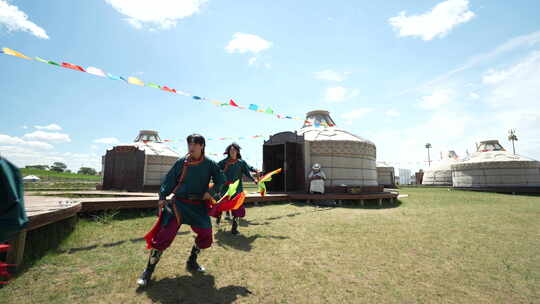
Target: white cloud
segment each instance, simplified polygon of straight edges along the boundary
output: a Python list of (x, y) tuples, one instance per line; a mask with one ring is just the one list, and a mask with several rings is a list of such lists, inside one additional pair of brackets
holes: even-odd
[(267, 49), (271, 47), (272, 43), (256, 35), (250, 34), (246, 34), (237, 32), (233, 36), (233, 38), (224, 49), (230, 53), (245, 53), (250, 52), (255, 54)]
[(49, 39), (49, 37), (44, 29), (29, 20), (27, 15), (23, 11), (19, 10), (17, 6), (11, 5), (6, 1), (0, 0), (0, 26), (2, 25), (6, 27), (8, 31), (24, 31), (29, 32), (35, 36), (39, 38), (45, 39)]
[(346, 113), (341, 115), (341, 117), (345, 119), (345, 124), (351, 125), (352, 124), (354, 120), (358, 119), (373, 111), (373, 109), (369, 108), (360, 108), (352, 110), (351, 110)]
[(344, 101), (348, 99), (356, 97), (359, 93), (358, 89), (350, 89), (340, 86), (336, 86), (338, 87), (330, 87), (326, 89), (325, 94), (325, 100), (328, 102), (335, 103)]
[(101, 170), (101, 159), (99, 155), (95, 153), (74, 153), (70, 152), (62, 153), (55, 151), (37, 151), (25, 147), (13, 146), (4, 146), (0, 145), (0, 154), (20, 167), (38, 164), (50, 165), (54, 162), (64, 162), (70, 170), (77, 171), (81, 166), (91, 167), (99, 171)]
[(499, 71), (492, 69), (486, 72), (482, 79), (483, 84), (495, 84), (500, 82), (506, 79), (509, 75), (508, 71)]
[(46, 126), (33, 126), (37, 129), (41, 130), (58, 131), (63, 129), (58, 125), (53, 123)]
[(400, 115), (400, 114), (397, 110), (393, 109), (390, 109), (385, 112), (385, 113), (387, 116), (394, 117), (399, 117)]
[(491, 70), (490, 73), (484, 76), (484, 83), (489, 84), (487, 87), (489, 91), (485, 99), (488, 104), (495, 107), (504, 107), (513, 110), (519, 109), (524, 110), (534, 110), (538, 108), (540, 97), (540, 50), (531, 53), (519, 62), (506, 69), (498, 71)]
[(46, 150), (49, 150), (53, 148), (53, 146), (49, 144), (44, 142), (34, 141), (26, 141), (17, 137), (13, 137), (8, 135), (0, 134), (0, 145), (6, 145), (21, 146)]
[(255, 57), (251, 57), (248, 62), (249, 62), (249, 65), (254, 65), (257, 60), (257, 58)]
[(418, 106), (424, 109), (428, 109), (431, 110), (436, 109), (444, 105), (448, 104), (451, 100), (451, 96), (452, 92), (449, 90), (435, 90), (431, 95), (423, 96), (418, 104)]
[(120, 13), (128, 17), (126, 21), (136, 29), (142, 29), (145, 25), (153, 29), (169, 29), (176, 26), (178, 20), (188, 17), (199, 12), (201, 7), (207, 0), (156, 0), (152, 1), (138, 0), (106, 0), (110, 5)]
[(469, 94), (469, 98), (473, 100), (476, 100), (480, 98), (480, 95), (474, 92), (472, 92)]
[(43, 140), (44, 141), (59, 143), (67, 142), (71, 142), (71, 140), (68, 134), (54, 132), (34, 131), (36, 132), (29, 133), (24, 135), (23, 137), (29, 139)]
[(429, 12), (419, 15), (413, 15), (407, 16), (405, 11), (400, 12), (399, 16), (391, 17), (388, 22), (399, 32), (399, 36), (416, 36), (420, 37), (424, 40), (431, 40), (437, 36), (442, 38), (450, 32), (456, 25), (470, 21), (476, 14), (469, 10), (469, 4), (468, 0), (448, 0), (438, 4)]
[(462, 65), (456, 68), (436, 77), (432, 80), (428, 81), (417, 87), (404, 90), (396, 95), (398, 96), (403, 95), (412, 91), (415, 91), (427, 88), (435, 85), (446, 80), (459, 73), (477, 66), (480, 64), (487, 62), (496, 58), (503, 54), (514, 51), (514, 50), (525, 47), (532, 47), (539, 43), (540, 43), (540, 30), (529, 34), (518, 36), (511, 39), (498, 46), (490, 52), (479, 54), (471, 57)]
[(350, 72), (339, 72), (331, 70), (322, 70), (324, 71), (316, 72), (314, 74), (316, 79), (330, 81), (340, 82), (346, 79)]
[(108, 137), (106, 138), (102, 138), (96, 139), (93, 141), (94, 143), (109, 144), (115, 144), (119, 143), (119, 140), (116, 138), (112, 137)]

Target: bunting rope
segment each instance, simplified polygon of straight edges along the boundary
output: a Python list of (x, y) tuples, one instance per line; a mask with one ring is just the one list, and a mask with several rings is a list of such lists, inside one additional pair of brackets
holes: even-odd
[(133, 76), (125, 77), (107, 73), (104, 70), (90, 66), (85, 69), (81, 66), (65, 62), (60, 63), (38, 57), (31, 58), (19, 52), (3, 46), (0, 53), (17, 57), (24, 59), (48, 64), (54, 66), (61, 67), (113, 80), (120, 80), (133, 85), (149, 87), (157, 89), (171, 93), (189, 97), (195, 100), (209, 102), (214, 105), (219, 107), (223, 107), (227, 106), (239, 109), (262, 113), (274, 116), (280, 119), (305, 120), (302, 118), (295, 117), (288, 115), (277, 114), (269, 107), (265, 108), (255, 104), (249, 104), (249, 107), (242, 106), (232, 99), (227, 102), (223, 102), (212, 99), (191, 94), (183, 91), (149, 82), (144, 82), (138, 78)]

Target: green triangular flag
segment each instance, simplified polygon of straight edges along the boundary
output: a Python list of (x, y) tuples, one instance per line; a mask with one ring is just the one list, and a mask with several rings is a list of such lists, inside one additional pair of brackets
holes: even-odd
[(238, 179), (233, 183), (228, 186), (228, 189), (226, 195), (230, 197), (233, 197), (236, 193), (237, 188), (240, 180)]
[(39, 57), (35, 57), (35, 61), (36, 60), (43, 63), (50, 63), (48, 61)]
[(159, 85), (152, 83), (146, 83), (146, 86), (155, 88), (160, 89), (161, 87)]

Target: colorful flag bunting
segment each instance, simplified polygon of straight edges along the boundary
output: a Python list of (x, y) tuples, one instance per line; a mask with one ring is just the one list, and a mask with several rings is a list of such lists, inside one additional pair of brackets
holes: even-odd
[(128, 83), (134, 84), (135, 85), (144, 86), (144, 83), (139, 79), (135, 77), (131, 77), (133, 76), (129, 77), (128, 78)]
[(118, 76), (116, 76), (109, 73), (107, 73), (107, 77), (110, 79), (115, 80), (123, 80)]
[(83, 72), (85, 72), (85, 70), (81, 67), (80, 66), (65, 62), (62, 62), (62, 67), (78, 71)]
[[(275, 114), (273, 110), (269, 107), (265, 110), (255, 104), (250, 104), (247, 108), (240, 105), (231, 98), (228, 103), (224, 103), (212, 100), (181, 91), (177, 91), (174, 89), (152, 83), (145, 84), (143, 81), (135, 77), (128, 77), (127, 79), (123, 77), (104, 72), (103, 70), (93, 67), (88, 67), (86, 70), (80, 66), (66, 62), (58, 63), (50, 60), (46, 60), (36, 56), (34, 59), (40, 62), (84, 72), (95, 75), (95, 76), (106, 77), (112, 80), (122, 80), (128, 83), (142, 86), (146, 86), (160, 89), (169, 92), (191, 97), (196, 100), (209, 101), (216, 105), (223, 106), (232, 106), (241, 109), (247, 109), (258, 112), (274, 115), (279, 119), (285, 118), (289, 119), (302, 120), (301, 118), (289, 116), (285, 116), (280, 114)], [(5, 54), (29, 60), (33, 60), (32, 58), (28, 57), (21, 53), (5, 47), (0, 49), (0, 52)]]
[(44, 63), (48, 63), (48, 61), (39, 57), (37, 57), (33, 58), (37, 61)]
[(3, 53), (7, 54), (8, 55), (14, 56), (25, 59), (29, 60), (33, 60), (31, 58), (24, 55), (23, 54), (11, 49), (5, 47), (3, 48), (2, 49)]
[(102, 77), (106, 77), (106, 74), (100, 69), (93, 67), (87, 67), (86, 72), (94, 75)]
[(152, 83), (146, 83), (146, 86), (155, 88), (160, 89), (161, 87), (159, 85)]
[(176, 93), (176, 90), (174, 89), (172, 89), (166, 86), (164, 86), (160, 88), (162, 89), (162, 90), (173, 93)]

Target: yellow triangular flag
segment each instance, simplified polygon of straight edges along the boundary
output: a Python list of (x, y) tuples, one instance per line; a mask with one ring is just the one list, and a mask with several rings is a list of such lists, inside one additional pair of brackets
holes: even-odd
[(139, 79), (135, 77), (128, 77), (128, 83), (134, 84), (135, 85), (144, 86), (144, 83)]
[(4, 53), (10, 55), (18, 57), (29, 60), (33, 60), (31, 58), (24, 55), (14, 50), (4, 47), (3, 46), (2, 50)]

